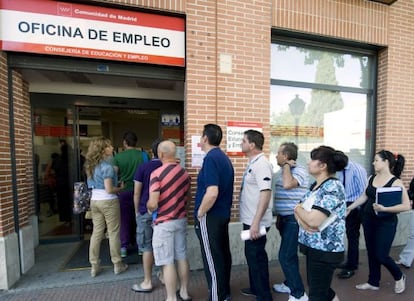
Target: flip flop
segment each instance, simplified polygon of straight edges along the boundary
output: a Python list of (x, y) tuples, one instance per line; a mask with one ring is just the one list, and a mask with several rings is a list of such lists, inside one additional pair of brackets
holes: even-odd
[(140, 284), (134, 284), (131, 289), (135, 292), (140, 293), (151, 293), (153, 290), (153, 288), (145, 289), (147, 288), (142, 288)]

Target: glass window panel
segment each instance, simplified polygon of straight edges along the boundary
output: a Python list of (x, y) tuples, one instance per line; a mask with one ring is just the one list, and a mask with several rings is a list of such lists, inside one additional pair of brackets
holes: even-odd
[(371, 80), (370, 77), (371, 73), (369, 69), (372, 64), (372, 59), (369, 55), (350, 54), (321, 49), (282, 45), (283, 44), (272, 44), (271, 49), (272, 60), (271, 73), (271, 78), (274, 79), (312, 83), (335, 85), (357, 88), (369, 88)]
[(282, 143), (288, 141), (294, 142), (298, 145), (300, 154), (298, 160), (301, 164), (306, 164), (309, 159), (309, 152), (314, 148), (320, 145), (328, 145), (343, 151), (355, 161), (367, 167), (371, 164), (365, 158), (368, 143), (367, 130), (367, 106), (368, 100), (366, 94), (340, 92), (273, 85), (271, 89), (271, 157), (272, 164), (277, 168), (275, 157), (278, 146)]

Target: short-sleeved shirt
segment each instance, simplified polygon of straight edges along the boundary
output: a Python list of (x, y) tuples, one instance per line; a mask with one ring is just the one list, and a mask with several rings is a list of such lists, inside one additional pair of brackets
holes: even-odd
[(197, 213), (207, 189), (210, 186), (218, 186), (218, 195), (214, 204), (207, 213), (209, 215), (230, 218), (231, 209), (233, 197), (234, 181), (234, 171), (233, 166), (229, 158), (221, 149), (217, 147), (210, 150), (205, 156), (202, 167), (197, 178), (197, 189), (195, 199), (194, 217), (197, 218)]
[(120, 173), (120, 181), (124, 182), (124, 191), (132, 191), (134, 187), (133, 178), (136, 170), (138, 166), (139, 166), (143, 163), (148, 161), (148, 155), (144, 152), (140, 150), (136, 149), (128, 149), (117, 154), (116, 154), (113, 160), (113, 165), (119, 167)]
[(149, 197), (150, 176), (153, 171), (158, 168), (162, 165), (161, 161), (158, 159), (152, 159), (152, 160), (143, 164), (138, 167), (135, 173), (134, 177), (134, 181), (136, 181), (142, 183), (142, 186), (140, 198), (139, 207), (138, 209), (140, 214), (145, 214), (147, 211), (147, 204)]
[(360, 164), (350, 161), (349, 161), (347, 165), (343, 171), (337, 172), (336, 177), (344, 184), (347, 200), (347, 202), (352, 203), (362, 195), (367, 185), (367, 174), (365, 169)]
[(160, 167), (151, 173), (150, 182), (150, 193), (156, 191), (160, 193), (158, 204), (158, 211), (157, 216), (154, 222), (156, 225), (170, 220), (174, 220), (184, 218), (186, 215), (186, 205), (188, 193), (190, 185), (190, 179), (188, 173), (179, 164), (173, 163), (164, 164)]
[(95, 167), (92, 177), (87, 178), (87, 183), (89, 188), (93, 188), (92, 193), (91, 200), (101, 200), (117, 198), (117, 194), (109, 194), (105, 192), (105, 187), (104, 183), (105, 179), (111, 178), (113, 186), (118, 186), (118, 180), (113, 165), (109, 161), (103, 160)]
[[(266, 158), (263, 153), (262, 153), (251, 159), (243, 176), (243, 179), (240, 197), (240, 219), (243, 224), (251, 225), (254, 217), (256, 213), (260, 198), (260, 192), (264, 190), (272, 190), (272, 167), (270, 163)], [(260, 222), (260, 226), (270, 227), (272, 221), (272, 211), (273, 203), (271, 200), (266, 211)]]
[(274, 209), (276, 213), (283, 216), (290, 215), (294, 214), (294, 209), (297, 204), (302, 200), (309, 188), (309, 175), (305, 167), (299, 165), (294, 166), (296, 167), (291, 167), (290, 170), (293, 178), (298, 182), (298, 186), (291, 189), (287, 189), (283, 188), (283, 167), (274, 175), (275, 179), (274, 183)]
[(314, 232), (309, 232), (300, 227), (298, 239), (299, 243), (311, 248), (327, 252), (344, 252), (344, 246), (345, 224), (346, 202), (345, 191), (341, 182), (334, 178), (329, 178), (320, 184), (318, 188), (309, 191), (305, 194), (303, 206), (309, 207), (309, 211), (311, 209), (319, 210), (328, 216), (335, 213), (337, 218), (322, 231)]

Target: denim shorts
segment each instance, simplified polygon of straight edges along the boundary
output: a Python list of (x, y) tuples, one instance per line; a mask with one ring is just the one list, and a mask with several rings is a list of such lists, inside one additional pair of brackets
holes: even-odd
[(153, 251), (152, 244), (153, 233), (152, 218), (151, 214), (147, 213), (143, 214), (139, 214), (136, 218), (137, 229), (136, 230), (136, 239), (139, 251), (144, 252), (151, 252)]
[(187, 222), (187, 218), (167, 221), (154, 226), (153, 243), (153, 250), (155, 265), (160, 266), (171, 264), (174, 264), (175, 260), (186, 260), (186, 244)]

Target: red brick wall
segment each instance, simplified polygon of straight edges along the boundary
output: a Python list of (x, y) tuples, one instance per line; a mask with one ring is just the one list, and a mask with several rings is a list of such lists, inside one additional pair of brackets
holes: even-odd
[(136, 6), (145, 8), (161, 10), (185, 13), (186, 0), (104, 0), (98, 1), (100, 0), (95, 0), (95, 2), (108, 3), (118, 4), (126, 6), (127, 9), (129, 6), (136, 7)]
[(414, 75), (414, 64), (413, 57), (414, 41), (413, 37), (414, 27), (414, 1), (408, 0), (399, 0), (393, 4), (390, 8), (388, 27), (388, 50), (383, 54), (384, 58), (385, 70), (380, 70), (386, 79), (385, 84), (378, 87), (384, 97), (378, 99), (378, 127), (382, 129), (381, 135), (377, 136), (377, 147), (380, 149), (384, 148), (404, 155), (406, 159), (406, 165), (403, 178), (407, 184), (414, 175), (414, 116), (413, 112), (414, 100), (414, 87), (413, 83)]
[[(29, 222), (28, 217), (34, 213), (34, 192), (32, 160), (32, 144), (29, 97), (27, 84), (22, 81), (20, 75), (14, 71), (13, 75), (14, 113), (14, 118), (16, 153), (15, 152), (16, 164), (17, 180), (15, 184), (17, 185), (17, 194), (19, 214), (19, 226), (24, 228)], [(0, 133), (0, 221), (0, 236), (6, 236), (14, 231), (15, 224), (14, 219), (13, 190), (11, 162), (9, 110), (8, 80), (7, 77), (7, 62), (5, 54), (1, 52), (0, 59), (0, 105), (2, 109), (0, 111), (0, 117), (2, 121), (2, 125)]]
[(3, 122), (0, 130), (0, 236), (6, 236), (13, 232), (14, 232), (13, 204), (12, 191), (11, 170), (10, 149), (9, 112), (8, 89), (7, 66), (7, 61), (5, 53), (0, 53), (0, 120)]
[(35, 213), (34, 198), (33, 168), (32, 151), (32, 131), (31, 124), (30, 103), (27, 83), (23, 81), (21, 75), (17, 72), (13, 72), (13, 88), (14, 110), (14, 123), (15, 143), (16, 151), (15, 155), (16, 159), (17, 185), (17, 193), (19, 213), (19, 223), (20, 227), (26, 226), (29, 222), (28, 218)]
[[(186, 14), (187, 18), (187, 38), (186, 111), (186, 144), (188, 152), (187, 163), (190, 163), (191, 136), (200, 135), (204, 124), (209, 123), (217, 123), (226, 131), (226, 121), (252, 121), (264, 123), (264, 135), (269, 138), (269, 108), (270, 90), (269, 85), (270, 63), (270, 13), (271, 3), (267, 1), (209, 1), (187, 0)], [(232, 220), (238, 220), (238, 207), (237, 198), (242, 174), (247, 162), (246, 158), (240, 157), (231, 157), (236, 171), (235, 200), (232, 211)], [(220, 54), (232, 55), (232, 74), (220, 73), (219, 62)], [(194, 188), (198, 169), (190, 168), (190, 172), (194, 180)], [(226, 135), (221, 146), (225, 149)], [(270, 145), (265, 144), (266, 153)]]
[(348, 40), (356, 40), (368, 43), (380, 45), (386, 45), (388, 38), (388, 19), (390, 7), (386, 5), (364, 0), (272, 0), (273, 4), (272, 25), (275, 27), (325, 36), (335, 37)]

